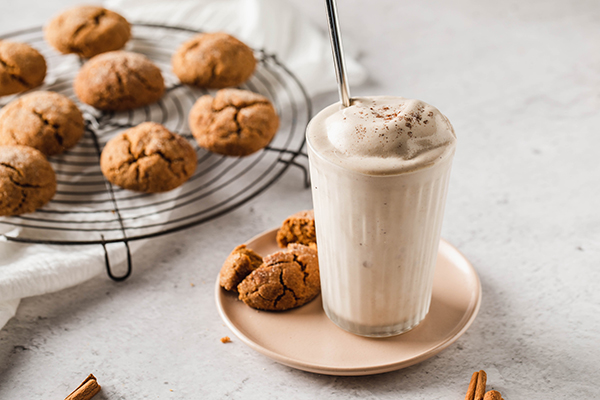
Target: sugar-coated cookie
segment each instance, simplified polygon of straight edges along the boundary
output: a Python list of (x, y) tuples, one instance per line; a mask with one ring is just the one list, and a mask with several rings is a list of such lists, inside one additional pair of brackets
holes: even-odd
[(0, 40), (0, 96), (17, 93), (34, 88), (42, 84), (45, 78), (47, 67), (44, 57), (38, 51), (27, 44), (2, 40)]
[(239, 283), (248, 275), (253, 271), (261, 266), (263, 261), (262, 257), (258, 254), (244, 245), (241, 245), (236, 247), (226, 259), (220, 271), (219, 280), (221, 287), (229, 291), (236, 291)]
[(283, 223), (277, 233), (276, 240), (279, 246), (279, 247), (286, 248), (291, 243), (299, 243), (308, 246), (314, 246), (316, 243), (316, 236), (314, 214), (314, 210), (304, 210), (296, 213), (288, 217)]
[(84, 132), (84, 120), (81, 112), (72, 100), (61, 94), (45, 91), (37, 91), (25, 95), (14, 100), (0, 110), (0, 145), (23, 145), (35, 148), (48, 156), (61, 153), (75, 145), (80, 139)]
[(67, 10), (52, 19), (45, 28), (45, 39), (57, 50), (65, 54), (74, 53), (86, 58), (92, 57), (98, 54), (121, 49), (131, 37), (131, 28), (129, 22), (122, 16), (114, 12), (98, 6), (84, 5)]
[(250, 78), (256, 66), (256, 62), (252, 49), (231, 35), (224, 33), (204, 33), (196, 36), (182, 44), (172, 57), (172, 65), (173, 71), (178, 77), (182, 83), (208, 88), (224, 88), (240, 85)]
[(7, 216), (18, 215), (32, 212), (46, 204), (54, 195), (56, 191), (56, 177), (53, 169), (42, 153), (30, 147), (9, 145), (11, 146), (0, 146), (0, 216)]
[(102, 152), (100, 161), (102, 173), (112, 183), (126, 189), (143, 192), (153, 193), (169, 191), (181, 185), (191, 177), (197, 165), (197, 158), (193, 147), (181, 136), (171, 132), (162, 125), (152, 122), (145, 122), (135, 127), (127, 130), (108, 141)]
[(252, 272), (238, 285), (239, 299), (249, 306), (257, 309), (277, 311), (286, 310), (304, 305), (316, 297), (320, 292), (320, 281), (318, 259), (316, 250), (300, 244), (290, 244), (287, 250), (274, 253), (264, 258), (262, 266)]
[(268, 145), (276, 133), (279, 126), (279, 118), (272, 104), (266, 97), (250, 91), (234, 89), (221, 89), (214, 98), (209, 95), (201, 96), (191, 109), (189, 116), (189, 126), (199, 146), (216, 153), (233, 156), (245, 156), (253, 153)]
[(74, 82), (75, 93), (81, 101), (94, 107), (103, 110), (119, 111), (132, 109), (156, 102), (162, 97), (165, 89), (164, 82), (160, 69), (146, 57), (141, 54), (122, 51), (115, 51), (98, 55), (89, 60), (80, 70)]

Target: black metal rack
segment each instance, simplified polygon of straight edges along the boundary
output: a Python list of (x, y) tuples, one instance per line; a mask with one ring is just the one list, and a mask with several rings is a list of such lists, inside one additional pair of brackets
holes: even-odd
[[(76, 146), (61, 155), (49, 158), (57, 176), (58, 185), (56, 194), (52, 201), (35, 213), (12, 217), (0, 217), (0, 237), (13, 242), (55, 245), (101, 245), (104, 250), (107, 272), (110, 278), (117, 281), (125, 280), (132, 272), (132, 260), (129, 242), (152, 238), (192, 227), (226, 214), (260, 194), (280, 178), (290, 165), (302, 168), (308, 188), (308, 173), (305, 165), (297, 161), (298, 156), (303, 156), (304, 130), (312, 115), (310, 99), (298, 79), (272, 55), (256, 49), (257, 68), (252, 78), (240, 88), (260, 93), (271, 99), (280, 117), (280, 129), (268, 147), (250, 156), (239, 158), (216, 155), (198, 147), (188, 128), (187, 114), (197, 98), (209, 91), (180, 84), (170, 70), (170, 57), (179, 45), (199, 31), (186, 28), (147, 24), (133, 24), (133, 39), (127, 44), (127, 50), (145, 54), (161, 68), (167, 88), (165, 95), (155, 104), (126, 112), (102, 112), (80, 102), (73, 93), (72, 83), (82, 62), (77, 56), (58, 54), (45, 43), (42, 28), (33, 28), (0, 36), (0, 38), (30, 43), (44, 55), (48, 64), (48, 75), (45, 85), (35, 90), (50, 90), (66, 95), (78, 104), (84, 115), (86, 127), (84, 136)], [(156, 121), (187, 138), (195, 147), (198, 158), (198, 166), (193, 176), (182, 187), (163, 194), (150, 194), (131, 192), (112, 185), (102, 175), (99, 164), (100, 154), (107, 141), (118, 133), (145, 121)], [(113, 274), (106, 245), (113, 243), (123, 243), (126, 250), (127, 272), (120, 276)], [(13, 96), (0, 99), (0, 108), (12, 100)]]

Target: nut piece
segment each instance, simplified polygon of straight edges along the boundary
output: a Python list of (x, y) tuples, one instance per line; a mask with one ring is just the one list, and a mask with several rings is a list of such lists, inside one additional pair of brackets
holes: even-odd
[(225, 33), (206, 33), (195, 36), (181, 45), (172, 58), (173, 71), (179, 78), (182, 83), (208, 88), (221, 88), (237, 86), (249, 79), (255, 69), (256, 63), (253, 52), (248, 46), (234, 37)]
[(314, 210), (306, 210), (295, 213), (286, 219), (277, 233), (276, 240), (280, 248), (286, 248), (289, 243), (298, 243), (309, 246), (316, 244), (316, 236), (314, 216)]
[(164, 81), (160, 69), (146, 57), (137, 53), (121, 51), (115, 51), (98, 55), (86, 62), (79, 72), (74, 82), (75, 93), (81, 101), (99, 109), (116, 111), (129, 110), (156, 102), (161, 98), (165, 90)]
[(110, 140), (102, 151), (100, 163), (102, 172), (110, 182), (126, 189), (151, 193), (164, 192), (178, 187), (190, 178), (195, 170), (197, 163), (196, 153), (191, 145), (182, 137), (169, 131), (162, 125), (152, 122), (145, 122), (118, 135)]
[(262, 257), (258, 254), (244, 245), (241, 245), (236, 247), (226, 259), (221, 269), (219, 276), (220, 286), (229, 291), (236, 291), (239, 284), (243, 279), (253, 271), (261, 266), (263, 261)]
[(84, 57), (89, 58), (101, 53), (121, 49), (131, 37), (131, 28), (127, 20), (119, 14), (101, 7), (87, 5), (73, 8), (65, 11), (51, 20), (45, 29), (45, 39), (60, 52), (65, 54), (74, 53)]
[(251, 307), (264, 310), (285, 310), (301, 306), (313, 299), (320, 293), (320, 283), (317, 253), (314, 249), (298, 244), (290, 244), (287, 251), (277, 252), (265, 257), (263, 265), (251, 273), (238, 285), (239, 299)]
[(0, 216), (18, 215), (32, 212), (46, 204), (54, 196), (56, 189), (56, 181), (55, 174), (51, 166), (42, 153), (30, 147), (22, 146), (0, 146)]
[(26, 44), (0, 40), (0, 96), (18, 93), (38, 86), (42, 84), (45, 78), (47, 68), (45, 59), (38, 51)]
[(502, 396), (501, 396), (500, 392), (499, 392), (495, 390), (492, 390), (485, 393), (484, 400), (503, 400)]
[(276, 133), (279, 126), (279, 119), (275, 110), (270, 101), (266, 97), (249, 91), (233, 89), (223, 89), (218, 92), (214, 98), (209, 95), (202, 96), (196, 102), (189, 113), (189, 122), (190, 128), (199, 146), (216, 153), (233, 156), (245, 156), (253, 153), (267, 146)]
[(61, 153), (75, 145), (83, 135), (84, 129), (84, 120), (82, 114), (73, 101), (63, 95), (54, 92), (40, 91), (27, 94), (12, 101), (0, 111), (0, 145), (23, 145), (35, 148), (48, 156)]

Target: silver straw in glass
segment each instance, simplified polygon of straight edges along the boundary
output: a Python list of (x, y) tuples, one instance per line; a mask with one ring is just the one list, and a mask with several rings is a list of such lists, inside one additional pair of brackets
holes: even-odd
[(327, 10), (329, 31), (336, 74), (338, 85), (340, 99), (343, 105), (346, 107), (350, 106), (351, 100), (348, 81), (346, 74), (345, 63), (343, 48), (340, 32), (337, 10), (336, 0), (326, 0), (326, 4)]

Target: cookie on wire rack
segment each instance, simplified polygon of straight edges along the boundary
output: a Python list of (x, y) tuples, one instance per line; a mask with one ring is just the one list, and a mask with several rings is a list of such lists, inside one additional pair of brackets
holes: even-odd
[(182, 184), (190, 178), (196, 169), (197, 161), (196, 153), (191, 145), (181, 136), (171, 132), (162, 125), (152, 122), (145, 122), (125, 131), (108, 141), (102, 152), (100, 161), (102, 173), (111, 183), (130, 190), (151, 193), (165, 192), (174, 189)]
[(199, 98), (190, 111), (189, 118), (189, 126), (199, 146), (215, 153), (232, 156), (244, 156), (249, 155), (267, 146), (276, 134), (279, 126), (279, 118), (271, 102), (264, 96), (247, 90), (229, 89), (223, 89), (218, 91), (214, 98), (210, 95), (206, 95)]
[(10, 41), (0, 40), (0, 96), (8, 95), (17, 93), (34, 88), (41, 85), (45, 79), (47, 68), (46, 62), (43, 56), (35, 49), (28, 44)]
[(57, 50), (64, 54), (73, 53), (86, 58), (90, 58), (98, 54), (121, 49), (131, 37), (131, 28), (129, 22), (119, 14), (99, 6), (85, 5), (69, 9), (56, 16), (49, 22), (44, 31), (46, 40)]
[(165, 90), (164, 80), (160, 70), (155, 64), (142, 54), (123, 51), (112, 51), (95, 56), (83, 65), (74, 81), (74, 90), (79, 99), (83, 102), (101, 110), (114, 111), (121, 111), (133, 109), (154, 103), (161, 98)]
[(181, 45), (172, 57), (172, 65), (173, 71), (178, 77), (182, 83), (207, 88), (222, 88), (238, 86), (248, 80), (256, 68), (256, 61), (252, 49), (245, 44), (229, 34), (219, 32), (217, 33), (204, 33), (195, 36)]
[(0, 145), (23, 145), (35, 148), (47, 156), (59, 154), (72, 147), (79, 141), (84, 132), (84, 122), (83, 115), (74, 102), (62, 94), (46, 91), (37, 91), (22, 96), (14, 100), (0, 110)]
[(0, 146), (0, 216), (11, 216), (32, 212), (49, 202), (56, 192), (56, 177), (53, 169), (42, 153), (35, 149), (25, 146), (10, 146)]

